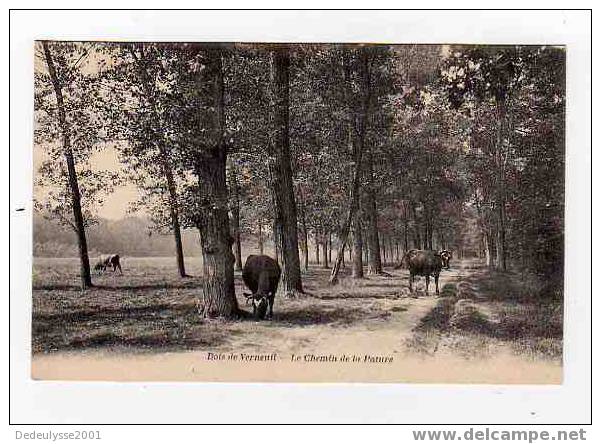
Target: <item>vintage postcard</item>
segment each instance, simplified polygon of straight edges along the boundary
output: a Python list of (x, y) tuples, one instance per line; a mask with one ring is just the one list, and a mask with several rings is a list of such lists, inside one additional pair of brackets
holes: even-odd
[(566, 53), (565, 46), (521, 45), (322, 43), (227, 43), (37, 40), (35, 46), (33, 269), (31, 376), (37, 380), (303, 382), (359, 382), (541, 384), (562, 384), (564, 314), (564, 208)]

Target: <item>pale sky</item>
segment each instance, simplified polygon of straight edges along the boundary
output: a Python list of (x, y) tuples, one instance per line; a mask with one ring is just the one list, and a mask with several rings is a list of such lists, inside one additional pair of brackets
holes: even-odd
[[(124, 186), (115, 187), (113, 193), (105, 196), (103, 205), (96, 210), (96, 214), (101, 217), (111, 219), (119, 219), (126, 216), (129, 203), (138, 198), (138, 192), (134, 184), (127, 184)], [(118, 157), (117, 151), (114, 146), (106, 146), (105, 148), (91, 156), (90, 161), (93, 168), (99, 170), (106, 170), (114, 172), (119, 172), (123, 169)], [(82, 71), (93, 72), (97, 70), (100, 57), (110, 63), (103, 55), (92, 49), (79, 67)], [(47, 158), (43, 146), (34, 145), (33, 154), (34, 178), (40, 165)], [(46, 66), (40, 58), (34, 57), (34, 65), (36, 71), (46, 71)], [(37, 197), (41, 197), (44, 193), (43, 189), (36, 187), (33, 194)], [(40, 51), (39, 42), (36, 43), (38, 51)]]
[[(119, 219), (126, 216), (129, 204), (138, 198), (138, 191), (134, 184), (127, 184), (123, 186), (115, 187), (113, 193), (105, 196), (104, 203), (96, 212), (98, 216), (109, 219)], [(119, 173), (122, 169), (122, 165), (118, 158), (117, 150), (112, 146), (108, 146), (100, 152), (94, 153), (91, 157), (91, 164), (95, 170), (106, 170)], [(47, 157), (42, 146), (34, 146), (33, 165), (34, 163), (34, 174), (36, 174), (41, 163)], [(39, 196), (43, 196), (43, 190), (36, 188), (33, 195)]]

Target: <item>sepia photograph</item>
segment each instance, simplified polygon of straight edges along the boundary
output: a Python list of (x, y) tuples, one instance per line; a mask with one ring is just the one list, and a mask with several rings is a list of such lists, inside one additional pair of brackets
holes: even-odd
[(38, 40), (34, 43), (33, 252), (31, 343), (31, 376), (38, 380), (489, 383), (562, 384), (564, 289), (564, 201), (566, 54), (565, 46), (523, 45), (304, 43), (226, 43)]

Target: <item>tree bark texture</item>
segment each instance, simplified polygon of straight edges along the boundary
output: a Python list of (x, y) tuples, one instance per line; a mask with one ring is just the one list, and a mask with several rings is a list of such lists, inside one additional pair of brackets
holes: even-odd
[(239, 312), (234, 287), (234, 257), (232, 253), (232, 239), (230, 233), (228, 209), (228, 193), (226, 175), (227, 150), (224, 140), (225, 121), (223, 97), (224, 93), (223, 72), (221, 53), (217, 48), (208, 51), (207, 64), (212, 84), (214, 116), (211, 130), (213, 135), (211, 147), (199, 147), (196, 166), (199, 182), (199, 189), (203, 210), (199, 213), (202, 252), (203, 258), (203, 292), (200, 304), (201, 313), (205, 317), (224, 317), (229, 318), (237, 316)]

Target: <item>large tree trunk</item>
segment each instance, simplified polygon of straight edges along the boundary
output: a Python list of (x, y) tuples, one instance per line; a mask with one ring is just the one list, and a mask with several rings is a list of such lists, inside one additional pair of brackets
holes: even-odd
[(234, 257), (232, 253), (232, 241), (230, 233), (228, 210), (228, 193), (226, 175), (227, 148), (224, 142), (225, 119), (223, 98), (224, 92), (222, 59), (220, 50), (212, 49), (208, 51), (207, 64), (208, 75), (212, 80), (214, 117), (211, 130), (213, 135), (213, 147), (198, 147), (198, 154), (196, 166), (199, 182), (199, 193), (204, 207), (198, 216), (203, 260), (203, 293), (200, 305), (201, 312), (204, 317), (236, 317), (239, 313), (234, 286)]
[(59, 128), (62, 135), (62, 141), (63, 151), (67, 167), (73, 217), (73, 224), (77, 236), (80, 262), (80, 276), (82, 289), (92, 287), (90, 268), (84, 220), (81, 205), (81, 198), (70, 137), (70, 130), (69, 125), (66, 120), (66, 112), (63, 97), (61, 80), (58, 77), (48, 42), (44, 41), (42, 42), (49, 73), (56, 97), (59, 124)]
[(270, 152), (270, 161), (271, 185), (276, 205), (276, 219), (281, 230), (282, 266), (282, 277), (279, 292), (286, 296), (292, 296), (303, 291), (301, 275), (298, 242), (297, 211), (294, 193), (292, 172), (290, 156), (289, 129), (289, 70), (290, 60), (287, 48), (278, 48), (271, 51), (270, 70), (270, 121), (272, 133), (269, 144)]
[(237, 173), (235, 169), (235, 165), (230, 164), (230, 187), (231, 215), (232, 233), (234, 242), (233, 246), (234, 248), (235, 270), (240, 271), (242, 270), (242, 257), (241, 246), (240, 223), (240, 210), (239, 189), (237, 177)]

